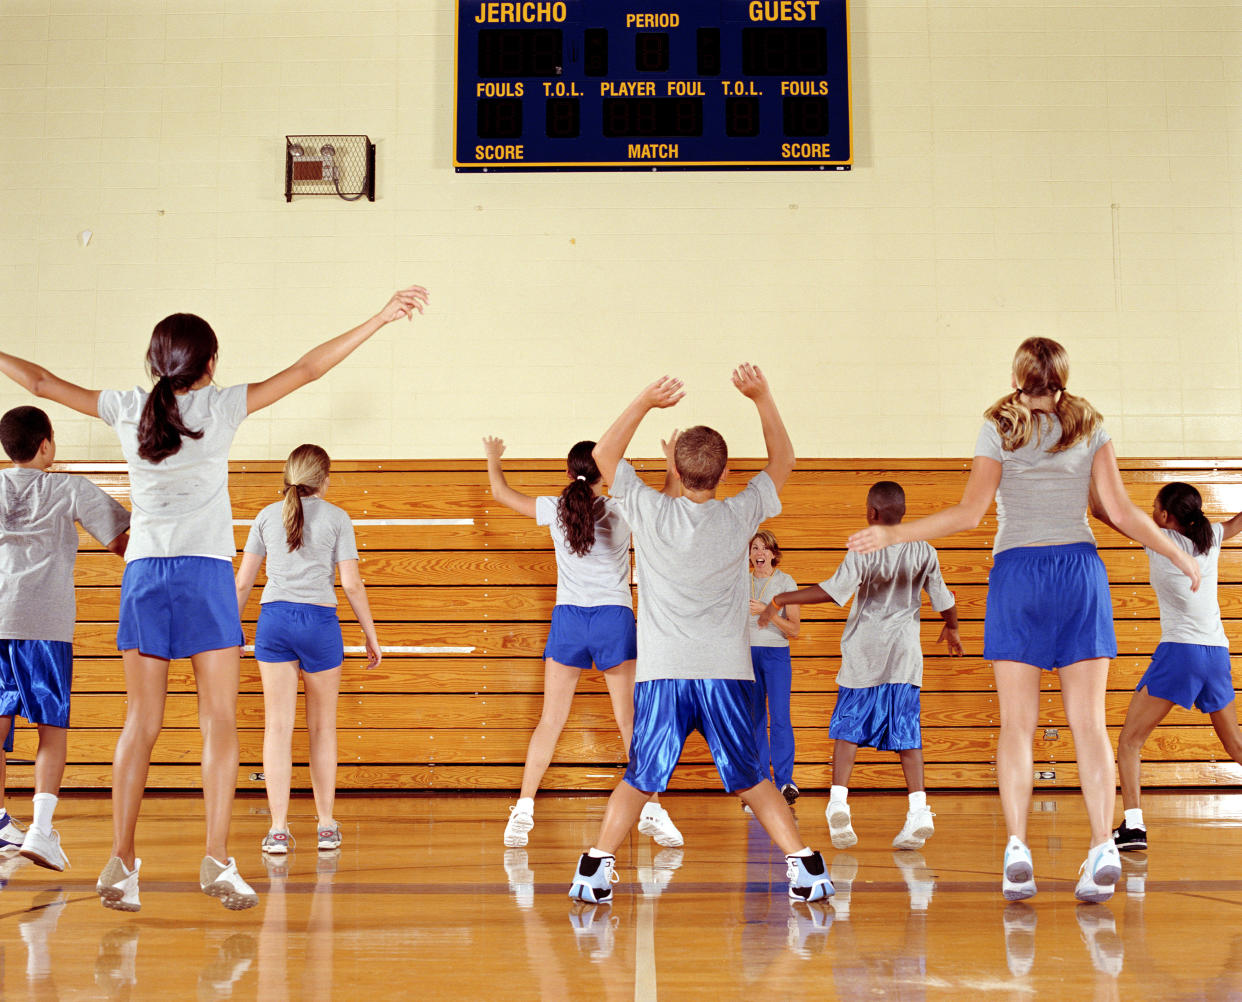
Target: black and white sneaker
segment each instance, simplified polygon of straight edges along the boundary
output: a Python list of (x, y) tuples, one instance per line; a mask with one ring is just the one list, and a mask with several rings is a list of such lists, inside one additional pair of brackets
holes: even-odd
[(793, 783), (791, 782), (782, 786), (780, 791), (786, 802), (792, 806), (800, 795), (800, 789)]
[(1123, 822), (1113, 833), (1113, 839), (1117, 849), (1124, 851), (1142, 851), (1148, 849), (1148, 836), (1145, 828), (1131, 828)]

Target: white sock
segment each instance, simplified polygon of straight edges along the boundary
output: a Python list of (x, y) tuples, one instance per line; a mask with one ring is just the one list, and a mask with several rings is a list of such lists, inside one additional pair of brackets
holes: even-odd
[(926, 807), (926, 795), (925, 791), (915, 791), (908, 794), (909, 806), (909, 811), (913, 812)]
[(594, 847), (591, 847), (588, 852), (588, 856), (595, 858), (600, 858), (611, 857), (615, 854), (606, 852)]
[(807, 846), (797, 852), (785, 855), (787, 859), (791, 858), (808, 857), (813, 854), (814, 850)]
[(50, 836), (52, 827), (52, 820), (55, 808), (58, 802), (58, 797), (50, 793), (36, 793), (32, 799), (32, 816), (31, 826), (45, 836)]
[(830, 802), (846, 802), (848, 794), (848, 788), (845, 786), (831, 785)]
[(518, 800), (515, 808), (515, 812), (523, 812), (533, 814), (534, 804), (534, 799), (531, 797), (523, 797)]
[(1145, 829), (1145, 824), (1141, 808), (1136, 808), (1132, 809), (1126, 809), (1124, 813), (1124, 822), (1129, 828)]

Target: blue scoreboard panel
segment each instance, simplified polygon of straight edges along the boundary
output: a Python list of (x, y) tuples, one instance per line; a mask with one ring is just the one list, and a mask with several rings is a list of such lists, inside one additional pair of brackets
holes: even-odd
[(719, 169), (848, 169), (852, 163), (847, 0), (551, 0), (521, 2), (458, 0), (454, 163), (457, 171)]

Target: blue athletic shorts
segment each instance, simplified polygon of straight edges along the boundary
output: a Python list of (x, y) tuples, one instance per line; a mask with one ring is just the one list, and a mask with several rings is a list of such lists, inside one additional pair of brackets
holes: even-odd
[(1213, 713), (1229, 705), (1235, 698), (1229, 649), (1225, 647), (1162, 642), (1157, 647), (1149, 667), (1136, 687), (1136, 692), (1146, 688), (1149, 695), (1173, 702), (1188, 709), (1194, 707), (1205, 713)]
[[(21, 716), (31, 723), (60, 727), (69, 727), (73, 660), (73, 645), (67, 642), (40, 640), (0, 640), (0, 717)], [(12, 727), (4, 750), (11, 751)]]
[(255, 635), (254, 653), (256, 660), (269, 663), (300, 662), (302, 671), (314, 673), (338, 667), (343, 663), (344, 653), (342, 633), (335, 608), (310, 604), (277, 601), (262, 604)]
[(1083, 660), (1116, 656), (1116, 642), (1111, 601), (1105, 568), (1092, 543), (1077, 543), (1068, 545), (1014, 548), (997, 554), (989, 574), (985, 620), (984, 659), (1020, 662), (1051, 671)]
[(543, 655), (561, 664), (588, 670), (593, 664), (602, 671), (627, 661), (637, 659), (635, 617), (630, 606), (591, 606), (556, 605), (553, 610), (548, 637)]
[(860, 688), (840, 687), (830, 722), (830, 738), (884, 751), (896, 751), (921, 748), (920, 703), (920, 688), (914, 685), (893, 683)]
[(244, 642), (231, 562), (211, 557), (184, 556), (140, 559), (127, 564), (123, 575), (117, 642), (118, 651), (136, 649), (147, 656), (169, 660), (188, 657), (206, 651), (242, 646)]
[(686, 738), (696, 729), (704, 736), (725, 789), (731, 792), (753, 788), (765, 779), (754, 737), (752, 719), (754, 683), (750, 681), (714, 679), (662, 679), (637, 683), (634, 696), (634, 729), (629, 764), (624, 779), (631, 787), (644, 792), (664, 792), (679, 760)]

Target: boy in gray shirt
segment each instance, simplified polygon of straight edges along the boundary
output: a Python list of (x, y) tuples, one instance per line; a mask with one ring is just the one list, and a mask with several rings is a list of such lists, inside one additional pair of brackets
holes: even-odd
[(763, 777), (751, 721), (754, 678), (748, 641), (749, 597), (746, 572), (747, 546), (760, 522), (781, 512), (778, 492), (794, 467), (794, 451), (763, 373), (745, 363), (733, 371), (732, 384), (758, 408), (769, 462), (740, 494), (721, 501), (715, 496), (727, 462), (727, 446), (717, 431), (699, 425), (672, 440), (673, 465), (681, 483), (681, 497), (647, 487), (622, 457), (644, 416), (652, 409), (674, 406), (683, 396), (681, 381), (664, 377), (644, 389), (598, 441), (592, 455), (633, 533), (639, 589), (634, 729), (626, 775), (609, 799), (596, 845), (581, 856), (569, 895), (596, 904), (611, 902), (616, 850), (635, 824), (652, 793), (665, 791), (690, 731), (703, 734), (726, 789), (738, 793), (786, 855), (791, 900), (819, 901), (834, 893), (821, 855), (803, 844), (791, 811), (772, 781)]
[[(850, 551), (832, 577), (820, 585), (776, 595), (758, 619), (764, 625), (784, 606), (834, 602), (843, 607), (855, 595), (841, 639), (842, 665), (837, 677), (838, 697), (829, 727), (834, 743), (832, 793), (826, 812), (833, 846), (842, 850), (857, 843), (847, 802), (848, 784), (858, 745), (898, 752), (909, 793), (909, 807), (904, 827), (891, 844), (897, 849), (919, 849), (934, 832), (933, 815), (926, 805), (920, 721), (920, 693), (923, 664), (919, 628), (922, 593), (926, 590), (932, 605), (945, 621), (940, 637), (954, 657), (962, 655), (955, 600), (942, 579), (936, 551), (924, 541), (898, 544), (867, 554)], [(866, 516), (869, 524), (894, 525), (901, 522), (906, 509), (904, 490), (894, 481), (881, 481), (872, 486), (866, 500)]]
[[(86, 478), (48, 472), (56, 453), (51, 421), (41, 409), (25, 405), (9, 411), (0, 418), (0, 444), (15, 466), (0, 471), (0, 578), (5, 583), (0, 598), (0, 743), (0, 849), (20, 847), (20, 854), (49, 869), (62, 871), (68, 863), (51, 823), (66, 762), (75, 618), (73, 570), (78, 548), (77, 522), (112, 552), (123, 556), (128, 538), (129, 512)], [(21, 715), (39, 728), (32, 824), (24, 834), (4, 809), (5, 750), (11, 750), (13, 716)]]

